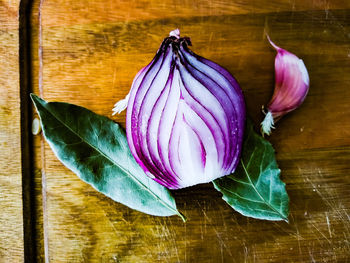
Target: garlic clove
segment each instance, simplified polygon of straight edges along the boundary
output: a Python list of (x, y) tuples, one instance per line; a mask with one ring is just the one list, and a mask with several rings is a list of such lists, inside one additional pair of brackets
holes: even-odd
[(284, 115), (300, 106), (304, 100), (309, 90), (309, 77), (308, 72), (303, 61), (293, 54), (275, 45), (267, 35), (270, 44), (276, 49), (277, 53), (275, 60), (275, 86), (273, 95), (267, 106), (267, 113), (261, 125), (261, 130), (262, 134), (270, 135), (275, 123)]

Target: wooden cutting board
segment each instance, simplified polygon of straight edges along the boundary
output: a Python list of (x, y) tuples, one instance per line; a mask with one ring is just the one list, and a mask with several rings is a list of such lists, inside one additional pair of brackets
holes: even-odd
[[(350, 37), (350, 1), (291, 1), (287, 0), (259, 1), (174, 1), (58, 0), (24, 1), (0, 2), (0, 39), (5, 45), (0, 48), (1, 119), (1, 186), (0, 262), (19, 262), (24, 260), (43, 262), (347, 262), (350, 258)], [(275, 146), (277, 158), (290, 199), (289, 223), (263, 221), (245, 217), (236, 212), (223, 201), (220, 194), (209, 183), (173, 192), (179, 208), (189, 219), (185, 224), (177, 217), (153, 217), (130, 209), (98, 193), (61, 164), (41, 136), (28, 136), (29, 124), (36, 115), (30, 113), (29, 91), (34, 92), (49, 101), (63, 101), (86, 107), (125, 125), (125, 113), (111, 117), (113, 104), (127, 94), (135, 74), (152, 59), (164, 37), (174, 28), (180, 28), (182, 36), (190, 36), (195, 52), (224, 66), (239, 80), (245, 96), (247, 111), (257, 126), (262, 121), (261, 105), (266, 104), (273, 93), (275, 51), (269, 46), (265, 33), (278, 45), (294, 53), (303, 59), (309, 72), (311, 83), (309, 94), (302, 107), (281, 120), (268, 140)]]

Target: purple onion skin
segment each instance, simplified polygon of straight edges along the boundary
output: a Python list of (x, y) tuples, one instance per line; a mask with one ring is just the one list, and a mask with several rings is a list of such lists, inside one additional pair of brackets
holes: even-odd
[(164, 39), (153, 60), (137, 74), (133, 82), (128, 103), (126, 121), (126, 130), (128, 143), (134, 157), (146, 174), (162, 185), (170, 189), (177, 189), (208, 182), (231, 173), (235, 170), (240, 158), (245, 124), (245, 104), (243, 95), (238, 83), (228, 71), (211, 61), (197, 55), (187, 47), (191, 44), (189, 38), (181, 38), (173, 35)]

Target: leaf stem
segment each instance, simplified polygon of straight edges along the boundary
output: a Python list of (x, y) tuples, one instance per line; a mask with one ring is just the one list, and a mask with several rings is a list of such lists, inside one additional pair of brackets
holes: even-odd
[(179, 211), (178, 210), (177, 214), (182, 220), (185, 224), (187, 220), (187, 219), (185, 215), (184, 215)]

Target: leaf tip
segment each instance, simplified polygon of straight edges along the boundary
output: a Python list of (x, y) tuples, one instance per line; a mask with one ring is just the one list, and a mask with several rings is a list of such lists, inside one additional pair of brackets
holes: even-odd
[(42, 104), (46, 103), (46, 101), (40, 98), (40, 97), (33, 93), (30, 93), (30, 97), (35, 106), (37, 107), (37, 104), (40, 104), (38, 103)]
[(34, 102), (38, 97), (36, 94), (32, 93), (29, 94), (29, 95), (32, 101)]

